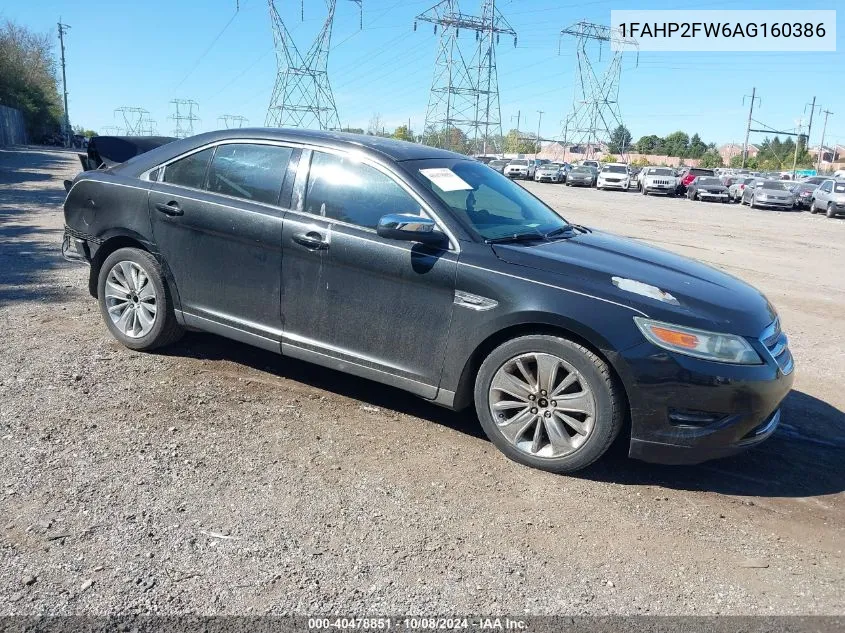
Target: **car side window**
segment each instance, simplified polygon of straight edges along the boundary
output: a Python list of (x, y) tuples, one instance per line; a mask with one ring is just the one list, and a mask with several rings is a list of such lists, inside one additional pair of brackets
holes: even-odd
[(348, 157), (320, 152), (313, 152), (306, 192), (304, 210), (309, 213), (369, 228), (376, 228), (380, 218), (385, 215), (395, 213), (422, 215), (422, 210), (418, 202), (391, 178), (374, 168)]
[(208, 170), (207, 189), (212, 192), (270, 204), (277, 204), (287, 166), (293, 150), (289, 148), (271, 145), (234, 143), (219, 145)]
[(167, 165), (164, 171), (163, 182), (199, 189), (203, 188), (208, 165), (213, 153), (214, 148), (209, 148), (190, 155)]
[(832, 188), (832, 183), (828, 181), (821, 186), (821, 190), (825, 192), (831, 192)]

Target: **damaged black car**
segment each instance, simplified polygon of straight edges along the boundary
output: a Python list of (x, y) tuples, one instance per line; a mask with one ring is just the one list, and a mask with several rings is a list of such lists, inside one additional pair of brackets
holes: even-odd
[(201, 330), (391, 385), (454, 410), (473, 406), (487, 437), (506, 455), (519, 463), (554, 472), (575, 472), (601, 457), (614, 441), (626, 442), (631, 457), (663, 463), (693, 463), (735, 453), (766, 440), (780, 422), (780, 405), (793, 383), (793, 361), (776, 310), (758, 290), (731, 276), (684, 257), (570, 222), (511, 180), (475, 160), (435, 148), (377, 137), (287, 129), (234, 129), (166, 143), (109, 166), (82, 172), (67, 188), (64, 256), (90, 265), (89, 289), (112, 336), (131, 349), (150, 350), (176, 342), (185, 330)]

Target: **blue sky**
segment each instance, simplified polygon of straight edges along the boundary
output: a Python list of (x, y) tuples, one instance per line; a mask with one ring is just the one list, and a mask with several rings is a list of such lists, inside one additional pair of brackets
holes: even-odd
[[(234, 0), (146, 0), (142, 2), (91, 0), (0, 0), (0, 19), (11, 19), (38, 31), (55, 33), (58, 17), (72, 27), (66, 38), (71, 121), (94, 129), (121, 124), (112, 111), (121, 105), (147, 108), (163, 134), (173, 129), (171, 98), (190, 98), (199, 103), (197, 132), (217, 128), (222, 114), (244, 115), (252, 125), (262, 125), (276, 75), (272, 35), (266, 0), (241, 0), (237, 14)], [(621, 82), (620, 101), (623, 118), (635, 139), (645, 134), (664, 135), (678, 129), (700, 134), (706, 142), (742, 142), (748, 113), (742, 99), (755, 85), (762, 102), (754, 118), (776, 128), (793, 129), (815, 94), (818, 104), (834, 112), (828, 123), (826, 143), (845, 143), (845, 48), (840, 34), (836, 53), (644, 53), (626, 58)], [(422, 129), (436, 50), (436, 38), (427, 22), (413, 30), (414, 17), (435, 4), (436, 0), (364, 0), (364, 29), (359, 31), (358, 9), (353, 2), (339, 0), (328, 68), (342, 125), (366, 128), (373, 113), (379, 112), (389, 130), (410, 120), (415, 130)], [(536, 131), (539, 110), (543, 111), (541, 134), (547, 138), (560, 137), (563, 119), (572, 103), (575, 53), (572, 41), (564, 41), (558, 54), (559, 30), (581, 19), (609, 24), (611, 9), (831, 9), (837, 2), (763, 0), (695, 2), (676, 0), (629, 1), (625, 0), (499, 0), (496, 5), (520, 35), (518, 47), (503, 37), (497, 51), (503, 128), (515, 127), (519, 110), (524, 131)], [(305, 0), (305, 22), (299, 21), (299, 0), (276, 0), (300, 48), (305, 49), (322, 24), (324, 5), (320, 0)], [(816, 115), (810, 144), (819, 143), (821, 119)], [(477, 12), (480, 1), (460, 0), (463, 11)]]

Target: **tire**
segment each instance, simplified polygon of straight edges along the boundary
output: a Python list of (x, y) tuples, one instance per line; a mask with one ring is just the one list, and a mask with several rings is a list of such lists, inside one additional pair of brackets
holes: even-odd
[(751, 209), (755, 209), (755, 198), (753, 195), (750, 200), (749, 205)]
[[(98, 301), (102, 317), (111, 334), (125, 346), (133, 350), (146, 351), (174, 343), (181, 337), (184, 331), (176, 320), (172, 298), (158, 262), (150, 253), (136, 248), (122, 248), (109, 255), (101, 266), (98, 281)], [(147, 279), (139, 281), (133, 274), (139, 269)], [(128, 314), (122, 326), (123, 319), (113, 319)], [(155, 310), (150, 320), (151, 307)], [(132, 311), (138, 316), (132, 317)], [(123, 310), (118, 312), (123, 305)]]
[(828, 218), (832, 218), (836, 217), (836, 211), (833, 203), (832, 202), (828, 204), (826, 211), (826, 217)]
[(812, 199), (809, 206), (809, 213), (815, 215), (817, 211), (816, 208), (816, 203), (815, 199)]
[[(529, 335), (507, 341), (491, 352), (482, 364), (476, 377), (474, 399), (478, 417), (487, 436), (508, 458), (526, 466), (557, 473), (573, 472), (584, 468), (602, 456), (618, 436), (625, 419), (623, 391), (616, 383), (607, 364), (589, 349), (568, 339), (549, 335)], [(496, 388), (496, 384), (512, 385), (509, 376), (519, 360), (532, 378), (538, 374), (538, 357), (542, 357), (545, 366), (556, 363), (552, 378), (544, 384), (548, 392), (544, 395), (536, 384), (531, 395), (514, 395)], [(553, 387), (560, 389), (572, 373), (576, 377), (561, 392), (571, 397), (557, 396), (571, 402), (567, 420), (554, 413)], [(500, 402), (515, 403), (500, 409), (494, 416), (493, 407)], [(549, 428), (558, 439), (552, 444)], [(502, 428), (510, 428), (511, 439)], [(568, 424), (580, 425), (580, 432)], [(518, 391), (518, 385), (509, 387), (513, 391)], [(525, 378), (521, 378), (522, 385), (528, 385)], [(499, 420), (512, 421), (510, 426)], [(535, 433), (539, 425), (541, 429), (539, 436)], [(572, 397), (581, 392), (581, 399)], [(542, 408), (546, 415), (539, 415)]]

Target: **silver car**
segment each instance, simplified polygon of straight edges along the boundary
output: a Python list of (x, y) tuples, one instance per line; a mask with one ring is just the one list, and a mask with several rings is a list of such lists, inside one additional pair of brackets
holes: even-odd
[(729, 199), (734, 202), (739, 202), (741, 199), (745, 188), (755, 182), (756, 179), (752, 177), (745, 177), (737, 180), (728, 187)]
[(787, 182), (776, 180), (755, 180), (752, 184), (746, 185), (742, 195), (741, 204), (748, 204), (753, 208), (763, 207), (772, 208), (792, 209), (794, 206), (794, 196), (787, 188)]
[(836, 180), (830, 179), (821, 184), (815, 191), (810, 206), (810, 212), (815, 213), (823, 210), (828, 218), (832, 218), (839, 214), (845, 214), (845, 180)]
[(640, 190), (643, 195), (653, 194), (674, 195), (677, 183), (677, 179), (674, 170), (668, 167), (662, 167), (650, 166), (642, 169), (639, 175), (639, 182)]
[(543, 181), (555, 183), (563, 182), (565, 179), (565, 173), (563, 164), (553, 162), (540, 165), (536, 167), (534, 175), (534, 181), (539, 182), (543, 182)]

